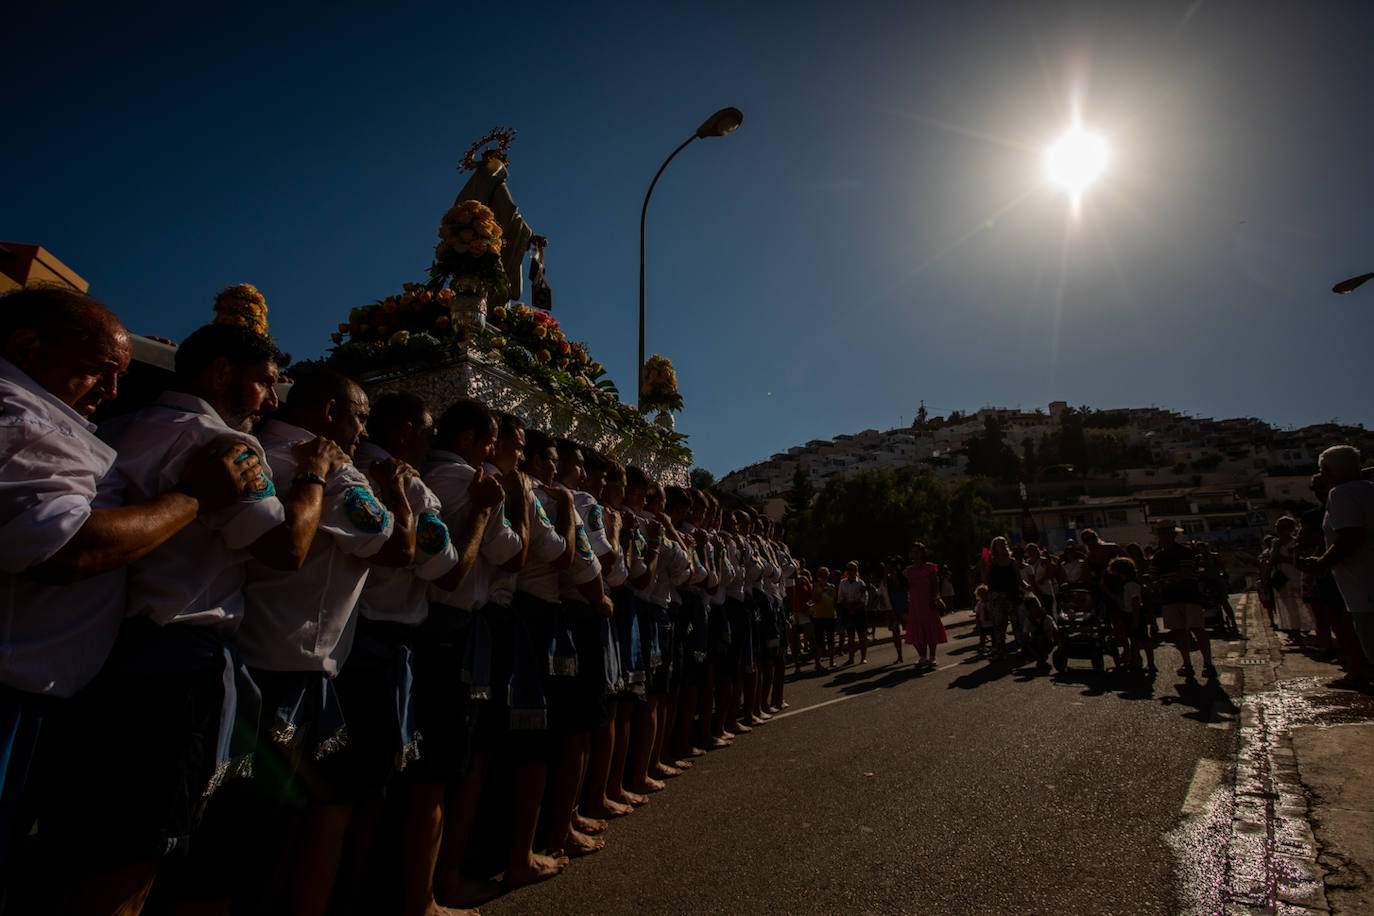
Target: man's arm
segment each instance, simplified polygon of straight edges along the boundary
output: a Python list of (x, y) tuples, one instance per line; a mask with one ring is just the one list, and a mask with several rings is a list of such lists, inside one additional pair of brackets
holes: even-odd
[[(530, 510), (533, 497), (528, 479), (519, 469), (501, 473), (500, 481), (505, 493), (506, 519), (510, 524), (512, 531), (521, 539), (521, 547), (519, 552), (509, 560), (501, 565), (501, 569), (506, 572), (517, 572), (522, 569), (527, 560), (531, 539), (529, 535), (531, 525)], [(509, 510), (513, 506), (519, 507), (513, 513)]]
[(1322, 575), (1352, 556), (1364, 543), (1367, 535), (1363, 527), (1337, 529), (1332, 543), (1321, 556), (1305, 558), (1303, 562), (1305, 568), (1316, 575)]
[(504, 495), (501, 485), (496, 479), (485, 475), (479, 466), (475, 472), (468, 490), (471, 507), (464, 529), (456, 534), (454, 548), (459, 560), (448, 572), (434, 582), (435, 587), (445, 592), (455, 591), (475, 565), (492, 512), (500, 505)]
[[(287, 519), (251, 544), (247, 548), (254, 558), (270, 568), (283, 571), (296, 571), (302, 566), (319, 526), (322, 512), (324, 485), (301, 480), (292, 484), (286, 496), (280, 497)], [(311, 475), (322, 480), (346, 462), (347, 456), (331, 441), (322, 437), (296, 444), (291, 451), (297, 464), (298, 476)]]
[(572, 565), (576, 548), (576, 515), (571, 491), (561, 487), (551, 487), (547, 489), (558, 511), (558, 533), (563, 539), (565, 546), (564, 552), (550, 563), (554, 568), (561, 571), (569, 569)]
[(31, 577), (49, 584), (67, 584), (125, 566), (145, 556), (196, 518), (199, 513), (224, 506), (249, 493), (259, 484), (261, 469), (258, 458), (241, 443), (227, 448), (203, 451), (191, 459), (175, 489), (136, 505), (92, 510), (84, 525), (56, 554), (27, 571)]
[(374, 565), (393, 568), (407, 568), (413, 563), (415, 554), (415, 518), (405, 491), (407, 481), (416, 474), (413, 468), (395, 459), (388, 459), (374, 464), (369, 468), (369, 474), (375, 485), (375, 493), (392, 513), (394, 521), (393, 532), (381, 549), (367, 560)]

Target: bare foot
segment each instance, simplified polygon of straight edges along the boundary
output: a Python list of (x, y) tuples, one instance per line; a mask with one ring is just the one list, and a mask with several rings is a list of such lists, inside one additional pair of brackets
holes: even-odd
[(569, 858), (581, 857), (593, 854), (605, 848), (605, 840), (599, 837), (588, 836), (573, 828), (569, 834), (567, 840), (563, 845), (562, 854)]
[(705, 755), (705, 751), (694, 746), (688, 746), (675, 751), (676, 762), (674, 763), (681, 768), (686, 768), (691, 765), (687, 761), (691, 758), (697, 758)]
[(502, 884), (507, 890), (546, 880), (560, 874), (567, 866), (569, 860), (567, 856), (551, 856), (531, 854), (527, 868), (515, 869), (508, 869)]
[(636, 785), (634, 790), (642, 795), (646, 795), (660, 791), (666, 788), (666, 783), (647, 775), (641, 784)]
[(681, 775), (683, 771), (675, 767), (666, 765), (659, 763), (651, 768), (651, 773), (655, 776), (662, 779), (674, 778)]
[(589, 817), (605, 819), (611, 819), (625, 816), (633, 812), (633, 807), (628, 801), (624, 803), (613, 800), (608, 797), (603, 797), (600, 805), (593, 804), (587, 807), (586, 813)]
[(731, 742), (737, 735), (727, 730), (722, 732), (720, 736), (720, 740), (727, 742)]
[(623, 789), (613, 800), (636, 808), (647, 804), (649, 800), (642, 794)]
[(731, 747), (733, 742), (720, 738), (712, 738), (706, 745), (706, 750), (717, 750)]
[(752, 728), (742, 722), (736, 723), (735, 731), (740, 734), (746, 734), (752, 731)]
[(489, 901), (501, 893), (501, 884), (495, 881), (471, 878), (460, 874), (450, 873), (442, 876), (435, 875), (435, 898), (444, 901), (443, 905), (463, 913), (465, 908), (474, 908), (481, 904)]
[(436, 901), (431, 900), (425, 911), (425, 916), (481, 916), (477, 909), (447, 907), (439, 905)]
[(604, 819), (588, 817), (580, 813), (574, 813), (573, 825), (574, 829), (590, 836), (598, 835), (605, 832), (609, 826), (608, 821)]

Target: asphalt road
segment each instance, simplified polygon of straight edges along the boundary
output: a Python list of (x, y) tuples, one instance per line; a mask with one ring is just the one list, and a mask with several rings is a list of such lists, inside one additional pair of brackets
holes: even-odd
[(1187, 688), (1172, 674), (1180, 662), (1172, 649), (1160, 648), (1157, 680), (1092, 675), (1084, 660), (1058, 678), (994, 666), (975, 658), (966, 613), (951, 616), (951, 642), (941, 648), (938, 670), (923, 674), (896, 665), (891, 643), (873, 649), (868, 664), (788, 681), (788, 712), (704, 759), (632, 816), (613, 822), (604, 851), (578, 861), (553, 881), (513, 892), (481, 907), (484, 914), (824, 913), (1176, 913), (1180, 908), (1173, 854), (1164, 836), (1177, 825), (1200, 759), (1230, 760), (1235, 752), (1235, 685)]

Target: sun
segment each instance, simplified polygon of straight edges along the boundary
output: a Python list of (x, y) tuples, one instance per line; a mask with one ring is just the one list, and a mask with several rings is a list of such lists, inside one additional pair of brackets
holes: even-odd
[(1103, 137), (1075, 125), (1054, 141), (1045, 153), (1044, 160), (1045, 173), (1048, 181), (1069, 193), (1076, 199), (1102, 176), (1106, 169), (1109, 157), (1107, 144)]

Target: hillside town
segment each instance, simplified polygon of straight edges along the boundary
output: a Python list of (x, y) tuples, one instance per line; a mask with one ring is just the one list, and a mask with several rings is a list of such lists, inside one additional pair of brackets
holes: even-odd
[(1109, 541), (1149, 541), (1152, 518), (1173, 517), (1188, 536), (1242, 548), (1255, 545), (1276, 518), (1311, 506), (1309, 480), (1321, 451), (1333, 443), (1349, 443), (1367, 453), (1374, 444), (1374, 434), (1362, 427), (1330, 422), (1283, 430), (1256, 418), (1211, 419), (1156, 407), (1097, 410), (1070, 407), (1066, 401), (1052, 401), (1046, 409), (1024, 410), (987, 407), (972, 413), (930, 417), (922, 404), (912, 425), (882, 431), (871, 429), (812, 440), (723, 476), (720, 487), (764, 506), (770, 517), (781, 518), (791, 492), (802, 483), (816, 492), (841, 475), (925, 465), (946, 483), (980, 477), (980, 494), (989, 501), (1013, 544), (1018, 540), (1027, 511), (1043, 543), (1057, 549), (1083, 529), (1092, 528)]

